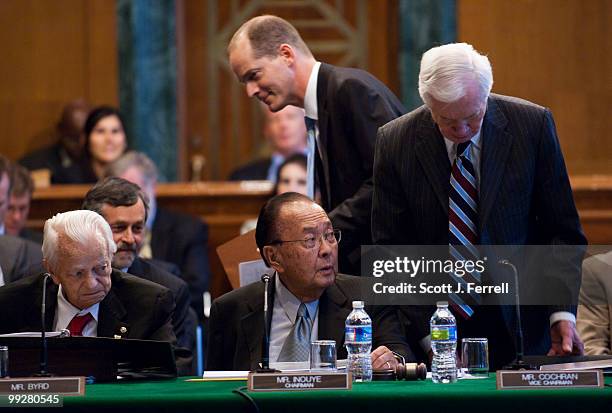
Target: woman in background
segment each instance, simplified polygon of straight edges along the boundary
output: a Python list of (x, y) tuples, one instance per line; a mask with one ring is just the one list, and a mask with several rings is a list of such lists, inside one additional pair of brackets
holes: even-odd
[(123, 118), (117, 109), (109, 106), (100, 106), (93, 109), (89, 114), (85, 123), (84, 129), (85, 137), (85, 169), (87, 173), (87, 179), (88, 183), (94, 183), (105, 176), (106, 167), (119, 158), (126, 151), (128, 147)]

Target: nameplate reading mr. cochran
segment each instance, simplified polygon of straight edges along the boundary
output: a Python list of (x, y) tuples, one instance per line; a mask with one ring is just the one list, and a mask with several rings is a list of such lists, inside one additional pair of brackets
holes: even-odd
[(0, 395), (29, 394), (53, 394), (75, 396), (80, 396), (84, 395), (85, 389), (85, 377), (50, 377), (48, 378), (18, 378), (0, 379)]
[(352, 389), (352, 378), (350, 373), (324, 372), (306, 372), (304, 373), (249, 373), (248, 378), (248, 387), (249, 391), (291, 391), (343, 389)]
[(497, 371), (497, 389), (533, 389), (556, 388), (604, 388), (603, 372), (599, 370), (569, 371), (564, 370), (551, 371), (529, 370), (523, 371)]

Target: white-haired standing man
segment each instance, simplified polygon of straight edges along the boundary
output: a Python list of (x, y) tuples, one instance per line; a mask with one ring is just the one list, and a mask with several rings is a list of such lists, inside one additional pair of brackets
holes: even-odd
[[(491, 93), (493, 82), (492, 68), (488, 58), (466, 43), (455, 43), (432, 48), (422, 56), (418, 90), (425, 105), (379, 128), (374, 167), (373, 236), (374, 243), (389, 245), (448, 245), (450, 249), (474, 245), (584, 245), (586, 240), (582, 232), (552, 115), (548, 109), (521, 99)], [(575, 330), (575, 295), (560, 296), (568, 291), (563, 285), (559, 290), (558, 302), (567, 305), (522, 307), (526, 354), (581, 354), (583, 346)], [(514, 359), (516, 323), (512, 306), (471, 306), (449, 299), (459, 322), (459, 333), (465, 337), (489, 337), (492, 368), (498, 368)], [(429, 319), (433, 309), (418, 315), (418, 309), (411, 308), (407, 313), (421, 330), (419, 339), (424, 350), (428, 350)], [(553, 263), (568, 269), (568, 282), (576, 289), (580, 275), (580, 258), (566, 256)], [(547, 287), (556, 288), (555, 274), (543, 274)]]
[[(46, 221), (44, 229), (43, 254), (44, 265), (53, 282), (47, 284), (46, 297), (46, 318), (45, 323), (47, 331), (70, 330), (73, 336), (116, 337), (176, 342), (171, 323), (174, 301), (169, 290), (154, 283), (128, 275), (112, 268), (111, 261), (116, 249), (109, 224), (98, 214), (92, 211), (78, 210), (58, 214)], [(19, 280), (0, 288), (0, 334), (24, 331), (39, 331), (43, 284), (48, 279), (41, 274)]]

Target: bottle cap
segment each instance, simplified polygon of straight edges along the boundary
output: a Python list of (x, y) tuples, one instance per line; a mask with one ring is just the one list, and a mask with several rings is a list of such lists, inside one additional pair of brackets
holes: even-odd
[(352, 307), (355, 309), (359, 309), (364, 308), (364, 302), (362, 301), (352, 301)]
[(446, 301), (439, 301), (436, 303), (437, 307), (448, 307), (448, 302)]

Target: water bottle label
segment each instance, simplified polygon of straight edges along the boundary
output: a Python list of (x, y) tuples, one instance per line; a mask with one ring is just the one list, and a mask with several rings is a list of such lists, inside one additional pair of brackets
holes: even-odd
[(440, 341), (457, 340), (456, 330), (456, 326), (450, 326), (446, 327), (438, 326), (431, 326), (431, 341)]
[(350, 342), (356, 343), (371, 342), (372, 340), (372, 325), (368, 326), (346, 326), (345, 331), (345, 342), (349, 343)]

